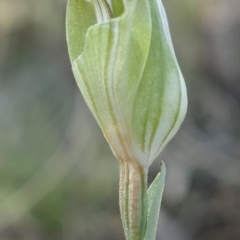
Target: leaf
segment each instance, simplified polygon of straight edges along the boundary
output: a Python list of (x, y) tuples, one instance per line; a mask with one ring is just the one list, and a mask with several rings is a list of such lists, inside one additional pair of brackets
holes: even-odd
[(161, 165), (161, 169), (159, 174), (158, 174), (148, 190), (147, 196), (148, 198), (148, 214), (147, 219), (148, 217), (147, 223), (147, 227), (145, 236), (144, 240), (155, 240), (158, 222), (162, 197), (163, 191), (164, 190), (166, 171), (165, 165), (162, 161)]

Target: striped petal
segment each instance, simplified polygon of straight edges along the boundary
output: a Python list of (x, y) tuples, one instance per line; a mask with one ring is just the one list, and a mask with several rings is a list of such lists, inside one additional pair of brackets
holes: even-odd
[[(137, 160), (143, 167), (148, 167), (178, 130), (186, 114), (187, 102), (185, 83), (175, 55), (172, 43), (165, 11), (161, 0), (114, 0), (110, 1), (114, 18), (110, 19), (112, 14), (108, 14), (107, 0), (92, 0), (88, 2), (81, 0), (69, 0), (67, 19), (67, 30), (69, 51), (72, 62), (73, 71), (80, 89), (88, 105), (98, 122), (116, 157), (120, 160)], [(94, 4), (97, 4), (97, 14), (94, 15)], [(86, 18), (85, 10), (89, 13)], [(81, 23), (83, 27), (79, 31)]]
[(152, 31), (150, 51), (138, 91), (133, 110), (132, 125), (135, 140), (139, 145), (141, 149), (140, 151), (145, 154), (145, 161), (148, 167), (175, 134), (179, 128), (186, 114), (187, 102), (186, 89), (183, 77), (176, 59), (170, 35), (165, 11), (163, 6), (161, 0), (151, 0), (150, 2), (152, 25)]
[(117, 158), (121, 160), (132, 159), (136, 159), (137, 146), (132, 140), (131, 117), (133, 109), (133, 104), (144, 69), (149, 51), (151, 32), (151, 21), (149, 4), (147, 0), (129, 0), (125, 2), (125, 12), (119, 17), (93, 26), (88, 29), (86, 36), (84, 49), (82, 53), (73, 63), (73, 71), (78, 84), (87, 103), (102, 129), (104, 134)]

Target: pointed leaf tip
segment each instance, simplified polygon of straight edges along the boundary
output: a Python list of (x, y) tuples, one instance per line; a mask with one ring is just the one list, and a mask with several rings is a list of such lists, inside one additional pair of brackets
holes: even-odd
[(155, 240), (158, 222), (162, 197), (163, 192), (165, 184), (166, 170), (164, 162), (161, 162), (160, 169), (160, 171), (153, 182), (150, 186), (148, 190), (147, 196), (148, 198), (148, 214), (147, 227), (145, 236), (144, 240)]

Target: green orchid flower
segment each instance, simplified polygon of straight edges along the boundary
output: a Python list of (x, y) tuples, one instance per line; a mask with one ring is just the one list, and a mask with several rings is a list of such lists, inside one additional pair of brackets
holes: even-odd
[(161, 171), (147, 192), (147, 173), (150, 165), (177, 132), (185, 116), (187, 107), (187, 97), (185, 83), (174, 52), (165, 11), (161, 0), (69, 0), (67, 10), (67, 39), (70, 58), (75, 78), (85, 100), (102, 130), (104, 135), (120, 164), (120, 207), (126, 240), (154, 240), (155, 236), (165, 176), (165, 167), (162, 163)]

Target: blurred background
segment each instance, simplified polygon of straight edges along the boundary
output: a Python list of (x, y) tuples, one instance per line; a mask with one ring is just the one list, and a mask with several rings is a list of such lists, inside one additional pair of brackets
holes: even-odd
[[(65, 36), (65, 16), (66, 0), (0, 0), (0, 240), (124, 240), (118, 205), (118, 162), (114, 157), (86, 105), (74, 80), (67, 52)], [(200, 1), (186, 0), (164, 0), (169, 19), (174, 44), (179, 62), (186, 80), (188, 90), (189, 104), (187, 118), (178, 134), (150, 168), (149, 183), (153, 180), (159, 170), (159, 164), (162, 159), (166, 162), (168, 172), (159, 224), (157, 240), (240, 240), (240, 72), (240, 0), (204, 0)]]

